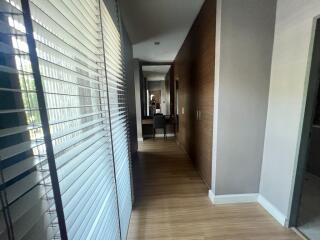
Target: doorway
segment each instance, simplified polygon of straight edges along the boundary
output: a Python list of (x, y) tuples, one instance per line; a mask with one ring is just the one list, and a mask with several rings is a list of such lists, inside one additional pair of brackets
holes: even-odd
[(153, 119), (155, 115), (162, 115), (165, 121), (166, 128), (166, 134), (169, 138), (175, 136), (175, 114), (173, 110), (175, 104), (174, 93), (173, 70), (173, 64), (170, 62), (163, 62), (159, 63), (153, 62), (148, 62), (140, 61), (140, 67), (141, 91), (141, 109), (143, 109), (142, 114), (142, 130), (143, 138), (145, 139), (153, 137), (163, 137), (164, 133), (164, 129), (156, 129), (154, 135), (153, 123)]
[(305, 112), (303, 127), (301, 138), (299, 158), (298, 162), (295, 186), (292, 205), (289, 225), (295, 227), (303, 234), (307, 237), (312, 240), (320, 239), (320, 146), (320, 91), (319, 87), (320, 77), (320, 20), (318, 19), (316, 23), (314, 41), (311, 64), (309, 84), (308, 88)]

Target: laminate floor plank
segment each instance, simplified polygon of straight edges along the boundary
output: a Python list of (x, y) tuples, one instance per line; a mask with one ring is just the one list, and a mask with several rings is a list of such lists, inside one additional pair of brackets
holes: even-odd
[(298, 235), (291, 230), (284, 228), (279, 224), (258, 204), (254, 203), (219, 205), (213, 205), (208, 198), (208, 190), (195, 169), (191, 161), (187, 156), (177, 145), (174, 139), (163, 140), (158, 139), (156, 140), (147, 140), (139, 144), (139, 149), (138, 158), (133, 164), (133, 171), (135, 191), (135, 203), (131, 218), (127, 240), (227, 240), (297, 240), (301, 239)]

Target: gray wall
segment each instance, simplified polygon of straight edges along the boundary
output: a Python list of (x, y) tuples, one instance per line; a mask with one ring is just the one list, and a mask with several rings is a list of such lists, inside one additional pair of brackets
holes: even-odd
[(314, 18), (320, 15), (320, 1), (292, 0), (279, 0), (277, 6), (277, 14), (275, 30), (270, 86), (266, 132), (260, 190), (261, 195), (268, 201), (288, 219), (295, 177), (303, 118), (309, 75), (313, 34)]
[(137, 137), (138, 141), (143, 141), (142, 130), (142, 122), (141, 95), (140, 85), (141, 81), (140, 76), (140, 64), (138, 59), (134, 59), (133, 61), (134, 81), (135, 98), (136, 112), (136, 119), (137, 133)]
[(166, 99), (167, 95), (166, 91), (165, 80), (164, 80), (160, 82), (161, 84), (161, 111), (164, 115), (168, 115), (166, 103)]
[(217, 7), (217, 46), (215, 86), (214, 140), (213, 155), (213, 171), (212, 183), (214, 195), (252, 193), (258, 193), (259, 189), (260, 175), (262, 161), (268, 98), (274, 27), (276, 4), (276, 0), (265, 1), (251, 0), (219, 0)]
[(170, 104), (170, 84), (172, 84), (170, 80), (171, 74), (170, 75), (171, 71), (171, 67), (165, 78), (165, 92), (166, 90), (165, 100), (166, 110), (167, 114), (174, 114), (169, 111), (171, 111), (170, 106), (171, 102)]

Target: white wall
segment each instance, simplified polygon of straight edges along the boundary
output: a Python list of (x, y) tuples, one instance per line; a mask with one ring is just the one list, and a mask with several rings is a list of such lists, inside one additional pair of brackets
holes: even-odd
[(134, 79), (135, 95), (136, 113), (137, 134), (137, 136), (138, 141), (143, 141), (142, 126), (142, 114), (141, 103), (141, 99), (140, 76), (140, 69), (139, 60), (135, 59), (133, 61)]
[(268, 97), (273, 39), (276, 4), (275, 0), (262, 1), (254, 0), (219, 0), (217, 6), (217, 31), (215, 90), (215, 95), (213, 163), (213, 174), (212, 178), (213, 194), (218, 195), (254, 193), (258, 193), (262, 160)]
[(313, 28), (314, 18), (320, 14), (320, 0), (278, 0), (277, 7), (275, 32), (272, 63), (266, 131), (260, 189), (260, 194), (288, 219), (289, 216), (292, 194), (297, 162), (302, 124), (306, 97), (306, 92), (308, 81), (310, 52), (313, 35)]
[(161, 81), (160, 84), (161, 82), (161, 113), (164, 113), (162, 114), (167, 115), (168, 113), (167, 114), (167, 109), (166, 98), (167, 94), (165, 85), (165, 81)]

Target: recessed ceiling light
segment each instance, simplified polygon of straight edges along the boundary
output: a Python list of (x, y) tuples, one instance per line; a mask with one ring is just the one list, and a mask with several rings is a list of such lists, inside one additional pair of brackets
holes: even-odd
[(160, 43), (161, 42), (158, 41), (154, 42), (154, 45), (160, 45)]

